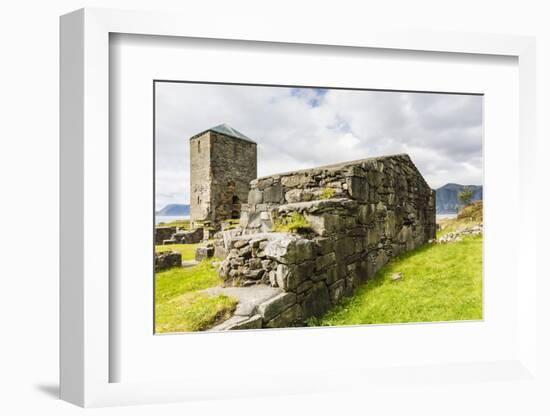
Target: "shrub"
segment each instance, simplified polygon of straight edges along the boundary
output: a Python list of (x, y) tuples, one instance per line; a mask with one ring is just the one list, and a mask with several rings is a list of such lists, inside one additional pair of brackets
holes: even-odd
[(467, 188), (462, 191), (458, 193), (458, 197), (460, 201), (465, 206), (469, 205), (473, 196), (473, 191), (470, 189)]

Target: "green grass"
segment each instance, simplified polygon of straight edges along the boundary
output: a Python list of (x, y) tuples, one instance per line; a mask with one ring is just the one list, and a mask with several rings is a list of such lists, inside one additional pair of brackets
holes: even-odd
[(156, 273), (155, 292), (155, 332), (159, 333), (174, 332), (197, 331), (205, 330), (230, 317), (236, 306), (237, 300), (224, 295), (214, 296), (208, 296), (200, 292), (201, 290), (218, 285), (222, 282), (218, 275), (218, 272), (210, 260), (206, 260), (193, 267), (187, 268), (174, 268)]
[(182, 260), (193, 260), (195, 257), (195, 252), (196, 248), (201, 244), (197, 243), (198, 244), (182, 244), (160, 245), (156, 245), (154, 250), (158, 253), (169, 251), (174, 251), (182, 253)]
[[(422, 322), (465, 320), (482, 320), (482, 236), (464, 238), (462, 242), (428, 245), (400, 257), (389, 263), (379, 271), (373, 279), (359, 288), (354, 296), (346, 299), (320, 319), (310, 320), (309, 325), (317, 326)], [(402, 281), (393, 281), (389, 278), (396, 272), (403, 272)]]
[(274, 224), (273, 231), (277, 232), (281, 232), (298, 233), (310, 230), (311, 226), (304, 216), (304, 215), (298, 212), (292, 212), (289, 216), (277, 219)]
[(186, 229), (184, 230), (189, 230), (190, 228), (190, 220), (186, 219), (187, 220), (176, 220), (169, 222), (165, 223), (163, 222), (159, 223), (156, 227), (158, 228), (167, 227), (178, 227)]

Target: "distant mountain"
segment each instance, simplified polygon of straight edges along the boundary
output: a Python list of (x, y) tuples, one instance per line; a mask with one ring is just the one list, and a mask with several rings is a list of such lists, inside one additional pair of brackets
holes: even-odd
[(467, 188), (473, 191), (472, 201), (481, 200), (483, 199), (483, 190), (482, 186), (472, 185), (462, 185), (450, 183), (436, 189), (436, 214), (444, 214), (457, 213), (461, 204), (458, 198), (458, 194), (462, 191)]
[(190, 215), (190, 206), (185, 204), (169, 204), (160, 210), (156, 212), (156, 215), (163, 216), (186, 216)]

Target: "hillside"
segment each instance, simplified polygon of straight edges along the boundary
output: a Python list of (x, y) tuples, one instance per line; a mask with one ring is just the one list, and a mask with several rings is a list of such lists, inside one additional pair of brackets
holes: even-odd
[(160, 210), (156, 212), (156, 215), (161, 216), (185, 216), (190, 215), (190, 206), (185, 204), (169, 204)]
[(473, 193), (472, 201), (483, 200), (483, 187), (475, 185), (462, 185), (453, 183), (449, 183), (437, 189), (436, 190), (436, 214), (446, 214), (457, 213), (460, 205), (461, 205), (458, 198), (458, 194), (465, 189), (471, 189)]

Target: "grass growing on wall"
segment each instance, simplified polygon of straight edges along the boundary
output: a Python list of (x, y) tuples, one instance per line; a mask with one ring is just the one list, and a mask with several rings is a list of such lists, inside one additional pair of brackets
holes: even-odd
[(324, 188), (321, 193), (319, 199), (323, 200), (332, 198), (336, 193), (336, 191), (334, 188), (330, 188), (326, 187), (328, 188)]
[(156, 273), (155, 292), (155, 332), (160, 333), (174, 332), (197, 331), (205, 330), (230, 317), (236, 306), (238, 300), (224, 295), (208, 296), (201, 292), (204, 289), (218, 285), (222, 282), (218, 275), (217, 269), (213, 265), (211, 260), (204, 260), (196, 266), (187, 268), (174, 268)]
[(273, 231), (277, 232), (281, 232), (298, 233), (308, 231), (311, 229), (311, 226), (304, 216), (304, 215), (298, 212), (292, 212), (289, 216), (277, 219), (274, 224)]
[[(482, 320), (482, 236), (464, 238), (461, 242), (428, 245), (406, 254), (389, 263), (378, 272), (375, 278), (360, 287), (354, 296), (346, 299), (320, 319), (311, 319), (308, 325), (317, 326), (422, 322), (461, 320)], [(403, 273), (403, 281), (392, 281), (391, 276), (398, 272)]]

